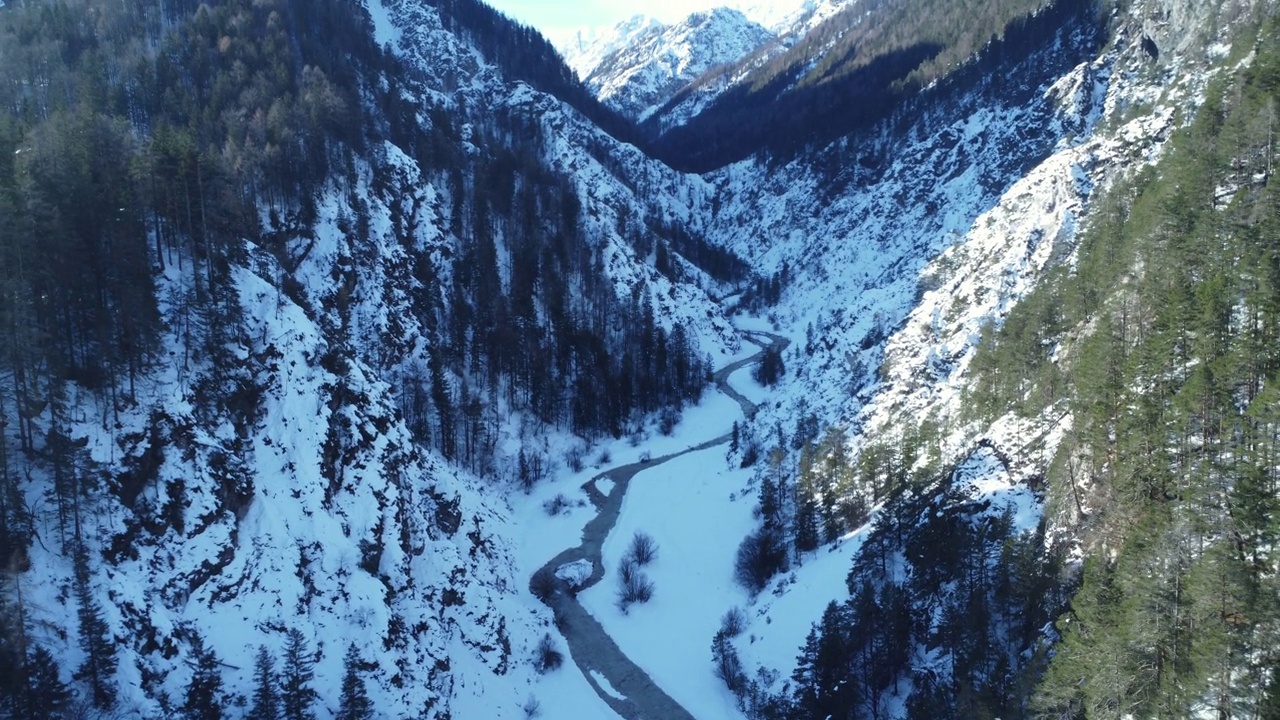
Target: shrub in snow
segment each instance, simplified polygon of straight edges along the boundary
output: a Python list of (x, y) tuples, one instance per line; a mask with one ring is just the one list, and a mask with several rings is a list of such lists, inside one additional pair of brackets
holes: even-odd
[(642, 531), (637, 531), (634, 535), (626, 558), (632, 560), (637, 566), (646, 566), (656, 558), (657, 546), (655, 539), (650, 535)]
[(619, 569), (618, 608), (625, 613), (633, 603), (644, 603), (651, 599), (654, 588), (653, 583), (634, 561), (628, 559), (623, 561)]
[(664, 436), (670, 436), (679, 420), (679, 412), (674, 408), (667, 408), (661, 412), (659, 420), (659, 431)]
[(567, 510), (571, 504), (568, 498), (562, 493), (544, 502), (543, 507), (547, 514), (551, 516), (556, 516)]
[(534, 664), (536, 670), (542, 674), (560, 668), (563, 663), (564, 657), (550, 634), (546, 633), (540, 641), (535, 651)]
[(787, 548), (780, 535), (776, 530), (766, 527), (762, 527), (745, 537), (738, 550), (735, 565), (735, 579), (744, 587), (754, 594), (763, 589), (774, 575), (787, 569)]
[(736, 649), (725, 634), (721, 631), (716, 633), (713, 639), (712, 648), (714, 671), (716, 676), (725, 682), (727, 688), (736, 695), (740, 697), (745, 689), (747, 680), (742, 664)]
[(585, 466), (585, 449), (579, 445), (574, 445), (568, 451), (566, 455), (566, 463), (570, 470), (576, 473), (582, 471)]
[(746, 617), (744, 612), (738, 605), (731, 608), (722, 616), (720, 632), (727, 637), (735, 637), (741, 634), (745, 628), (746, 622)]
[(548, 477), (552, 469), (548, 460), (544, 455), (536, 451), (527, 452), (523, 447), (518, 453), (516, 470), (519, 484), (526, 493), (530, 492), (535, 485)]
[(540, 716), (541, 712), (540, 703), (535, 696), (530, 695), (527, 699), (522, 707), (522, 709), (524, 716), (527, 720)]
[(545, 603), (553, 594), (555, 590), (555, 578), (552, 573), (543, 571), (536, 572), (530, 582), (530, 590), (533, 595), (541, 601)]

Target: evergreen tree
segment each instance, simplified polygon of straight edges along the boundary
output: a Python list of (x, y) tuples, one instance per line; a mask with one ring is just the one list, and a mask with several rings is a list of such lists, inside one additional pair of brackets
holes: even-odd
[(829, 603), (819, 623), (816, 647), (812, 665), (813, 687), (811, 693), (814, 712), (813, 717), (840, 717), (849, 715), (857, 703), (858, 690), (851, 673), (852, 659), (850, 630), (853, 625), (848, 606), (834, 602)]
[(114, 705), (116, 694), (114, 679), (117, 665), (116, 644), (110, 634), (100, 606), (91, 590), (87, 555), (82, 545), (75, 554), (75, 585), (80, 645), (86, 657), (74, 677), (87, 682), (90, 692), (90, 697), (95, 707), (107, 709)]
[(819, 543), (819, 504), (815, 496), (817, 477), (814, 466), (815, 447), (812, 442), (806, 442), (800, 452), (799, 475), (795, 484), (794, 513), (794, 542), (797, 555), (817, 549)]
[(284, 654), (280, 700), (283, 720), (314, 720), (312, 709), (317, 694), (311, 684), (314, 677), (314, 663), (310, 655), (305, 637), (300, 630), (293, 628), (288, 632)]
[(0, 593), (0, 717), (11, 715), (16, 717), (25, 702), (24, 696), (27, 690), (23, 657), (26, 640), (22, 619), (16, 608), (10, 604), (4, 593)]
[(190, 720), (221, 720), (223, 715), (222, 680), (219, 662), (213, 650), (206, 647), (201, 636), (197, 632), (192, 640), (191, 661), (193, 667), (192, 676), (188, 684), (182, 707), (185, 716)]
[(27, 682), (25, 712), (20, 716), (31, 720), (62, 717), (64, 712), (70, 708), (72, 700), (71, 690), (61, 679), (58, 664), (51, 654), (42, 646), (36, 644), (28, 655), (26, 671)]
[(344, 671), (341, 690), (340, 706), (335, 720), (367, 720), (372, 717), (373, 709), (361, 673), (359, 654), (354, 642), (349, 647), (344, 658)]
[(797, 553), (809, 552), (817, 549), (819, 542), (819, 506), (809, 491), (803, 489), (797, 502), (795, 524), (795, 537), (794, 542)]
[(279, 720), (281, 716), (280, 711), (280, 701), (279, 678), (275, 669), (275, 658), (266, 646), (260, 646), (255, 659), (254, 676), (254, 689), (250, 717), (254, 720)]
[(792, 674), (792, 680), (795, 685), (793, 692), (793, 701), (799, 717), (817, 717), (818, 707), (819, 680), (817, 672), (819, 638), (817, 625), (812, 625), (799, 654), (796, 659), (796, 666)]

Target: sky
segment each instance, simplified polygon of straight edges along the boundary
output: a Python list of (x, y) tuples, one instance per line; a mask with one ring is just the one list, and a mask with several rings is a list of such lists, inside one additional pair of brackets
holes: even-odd
[(492, 6), (523, 23), (537, 28), (545, 33), (558, 33), (566, 30), (585, 27), (592, 28), (608, 27), (638, 14), (644, 14), (666, 22), (674, 22), (695, 11), (723, 4), (714, 0), (581, 0), (574, 2), (563, 0), (485, 0)]

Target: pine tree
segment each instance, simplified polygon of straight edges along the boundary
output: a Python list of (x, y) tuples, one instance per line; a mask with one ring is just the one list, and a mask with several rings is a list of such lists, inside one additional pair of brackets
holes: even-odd
[(0, 717), (17, 716), (23, 703), (26, 690), (23, 662), (23, 648), (26, 642), (23, 624), (16, 607), (11, 606), (4, 593), (0, 593)]
[(827, 605), (819, 625), (816, 650), (812, 667), (814, 689), (815, 717), (843, 717), (851, 715), (858, 698), (858, 689), (850, 676), (850, 670), (852, 661), (849, 632), (853, 624), (848, 606), (831, 602)]
[(296, 627), (288, 632), (285, 649), (282, 677), (281, 706), (283, 720), (314, 720), (314, 715), (311, 709), (317, 694), (311, 685), (314, 676), (313, 663), (304, 635)]
[(253, 702), (249, 717), (255, 720), (280, 720), (280, 703), (279, 678), (275, 669), (275, 658), (266, 646), (260, 646), (255, 661)]
[(111, 637), (101, 608), (90, 589), (87, 554), (82, 546), (75, 555), (76, 593), (80, 643), (86, 658), (74, 677), (88, 682), (92, 701), (95, 707), (106, 709), (114, 705), (116, 693), (114, 680), (117, 664), (114, 641)]
[(70, 706), (72, 698), (71, 691), (61, 679), (57, 662), (44, 647), (36, 645), (28, 655), (26, 670), (27, 680), (25, 713), (22, 717), (37, 719), (61, 717), (63, 712)]
[(187, 687), (182, 709), (185, 716), (190, 720), (221, 720), (223, 716), (222, 679), (220, 671), (220, 664), (214, 652), (206, 647), (201, 637), (197, 632), (192, 643), (192, 653), (193, 673)]
[(819, 544), (818, 512), (819, 507), (812, 495), (807, 489), (802, 489), (797, 502), (795, 524), (795, 537), (794, 542), (797, 553), (809, 552), (815, 550)]
[(818, 700), (817, 658), (819, 642), (817, 625), (812, 625), (799, 654), (796, 659), (796, 667), (792, 674), (792, 680), (795, 684), (793, 696), (794, 705), (800, 717), (816, 717)]
[(342, 683), (340, 707), (336, 716), (336, 720), (367, 720), (372, 717), (373, 711), (361, 673), (359, 653), (353, 642), (349, 647), (344, 659), (344, 673)]

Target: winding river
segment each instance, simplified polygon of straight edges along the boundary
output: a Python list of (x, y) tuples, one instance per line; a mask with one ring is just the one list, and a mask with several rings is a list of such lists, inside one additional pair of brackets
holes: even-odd
[[(719, 437), (662, 457), (615, 467), (597, 475), (583, 485), (598, 513), (584, 527), (581, 545), (562, 551), (539, 569), (530, 580), (530, 588), (554, 588), (542, 601), (550, 607), (575, 663), (601, 699), (627, 720), (693, 720), (693, 716), (665, 692), (621, 651), (599, 622), (578, 601), (576, 594), (598, 583), (603, 576), (602, 545), (617, 522), (629, 484), (640, 472), (652, 469), (678, 457), (728, 443), (732, 434), (727, 432)], [(744, 333), (748, 340), (761, 347), (760, 352), (718, 370), (713, 377), (717, 389), (737, 402), (747, 420), (754, 417), (758, 407), (728, 384), (728, 376), (747, 365), (758, 362), (767, 349), (782, 350), (790, 343), (786, 338), (769, 333), (752, 331)], [(583, 560), (590, 561), (592, 568), (590, 576), (574, 590), (564, 581), (555, 577), (556, 570), (565, 564)], [(607, 495), (599, 491), (598, 481), (611, 480), (614, 486)], [(611, 692), (597, 681), (596, 674), (604, 678), (615, 692)]]

